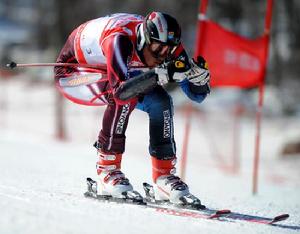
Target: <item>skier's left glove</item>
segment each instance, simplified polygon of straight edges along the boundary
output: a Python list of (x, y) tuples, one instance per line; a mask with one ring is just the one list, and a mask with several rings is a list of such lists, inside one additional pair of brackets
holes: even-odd
[(177, 82), (181, 82), (186, 79), (191, 83), (194, 85), (199, 86), (203, 86), (207, 84), (208, 83), (210, 79), (210, 75), (207, 64), (203, 57), (199, 56), (198, 56), (196, 62), (194, 59), (186, 60), (187, 61), (181, 60), (177, 60), (169, 66), (170, 73), (169, 76), (173, 78), (171, 79)]
[(197, 60), (197, 62), (192, 59), (190, 60), (190, 64), (191, 68), (187, 71), (185, 73), (187, 80), (197, 86), (203, 86), (209, 83), (210, 79), (210, 75), (207, 64), (203, 58), (202, 57), (198, 57)]

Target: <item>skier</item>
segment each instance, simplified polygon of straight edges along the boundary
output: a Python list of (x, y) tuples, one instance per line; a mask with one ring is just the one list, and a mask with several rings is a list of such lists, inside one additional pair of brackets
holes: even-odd
[[(159, 12), (152, 12), (145, 17), (132, 14), (115, 14), (88, 21), (77, 28), (72, 32), (60, 53), (57, 62), (73, 63), (95, 65), (95, 67), (55, 67), (55, 75), (56, 85), (64, 96), (76, 103), (87, 105), (107, 105), (102, 122), (102, 127), (95, 145), (97, 149), (98, 160), (96, 164), (100, 191), (99, 194), (120, 198), (123, 192), (133, 191), (133, 187), (121, 170), (121, 162), (125, 147), (125, 134), (130, 114), (135, 108), (148, 113), (149, 117), (150, 144), (149, 149), (152, 161), (152, 176), (155, 187), (155, 199), (164, 199), (176, 204), (181, 204), (183, 196), (194, 196), (190, 194), (188, 185), (175, 175), (176, 155), (176, 149), (173, 132), (173, 106), (172, 99), (162, 86), (170, 81), (176, 81), (187, 96), (195, 102), (201, 103), (210, 91), (209, 84), (210, 75), (205, 62), (203, 59), (196, 62), (188, 57), (181, 42), (181, 29), (176, 19), (167, 14)], [(118, 90), (123, 83), (135, 76), (154, 68), (158, 77), (158, 85), (128, 100), (121, 100), (118, 96)]]

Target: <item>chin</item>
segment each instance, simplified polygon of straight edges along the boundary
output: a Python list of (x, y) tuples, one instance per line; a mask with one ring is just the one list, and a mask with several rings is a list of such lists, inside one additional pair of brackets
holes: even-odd
[(164, 61), (165, 60), (159, 60), (155, 61), (155, 63), (156, 67), (157, 65), (161, 65)]
[(153, 61), (149, 62), (151, 63), (147, 63), (147, 66), (151, 68), (153, 68), (160, 65), (165, 61), (163, 60), (157, 60)]
[(146, 65), (150, 68), (153, 68), (161, 64), (162, 63), (156, 62), (151, 62), (153, 63), (149, 63)]
[(146, 63), (147, 67), (152, 68), (153, 68), (158, 65), (151, 63), (153, 64)]

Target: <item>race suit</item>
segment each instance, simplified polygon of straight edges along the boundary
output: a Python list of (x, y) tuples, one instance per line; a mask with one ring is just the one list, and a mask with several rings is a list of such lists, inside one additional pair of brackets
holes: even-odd
[[(142, 57), (137, 50), (137, 28), (143, 21), (143, 17), (138, 15), (130, 14), (114, 14), (89, 21), (81, 25), (72, 32), (60, 53), (57, 62), (60, 63), (77, 63), (83, 65), (80, 67), (55, 67), (55, 79), (56, 85), (62, 94), (73, 102), (85, 105), (93, 105), (97, 106), (106, 105), (106, 109), (103, 117), (102, 128), (99, 133), (98, 140), (99, 145), (104, 152), (113, 153), (123, 153), (125, 149), (125, 134), (130, 114), (136, 108), (148, 113), (149, 117), (149, 122), (150, 144), (149, 149), (150, 155), (162, 159), (166, 159), (172, 157), (176, 154), (176, 148), (174, 139), (173, 114), (173, 105), (171, 97), (162, 86), (158, 85), (152, 90), (145, 94), (125, 102), (120, 100), (114, 95), (121, 83), (142, 72), (150, 70), (145, 64)], [(186, 79), (179, 83), (179, 85), (187, 96), (192, 100), (200, 103), (206, 97), (206, 93), (198, 92), (196, 87)], [(188, 57), (181, 43), (177, 48), (173, 55), (174, 59), (179, 57), (187, 62)], [(86, 64), (98, 66), (96, 67), (83, 67)]]

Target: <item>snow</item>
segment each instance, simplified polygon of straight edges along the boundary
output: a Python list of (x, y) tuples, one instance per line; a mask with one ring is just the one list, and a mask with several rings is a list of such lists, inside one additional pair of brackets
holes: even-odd
[[(241, 147), (240, 168), (238, 172), (231, 170), (232, 162), (231, 151), (232, 139), (230, 133), (232, 122), (231, 116), (224, 109), (219, 112), (205, 112), (201, 117), (195, 115), (192, 121), (186, 175), (186, 181), (194, 194), (199, 195), (203, 203), (212, 208), (226, 208), (241, 213), (266, 217), (288, 212), (292, 216), (281, 224), (287, 227), (298, 227), (298, 230), (287, 228), (242, 222), (222, 222), (165, 215), (139, 207), (128, 205), (107, 204), (87, 199), (83, 196), (86, 188), (85, 178), (90, 176), (95, 178), (96, 151), (92, 146), (100, 126), (103, 108), (87, 107), (66, 103), (68, 131), (68, 140), (63, 142), (54, 139), (54, 91), (51, 86), (41, 85), (30, 86), (19, 78), (14, 80), (0, 81), (1, 92), (0, 97), (0, 182), (0, 233), (6, 234), (29, 233), (55, 234), (80, 233), (172, 233), (176, 234), (187, 233), (294, 233), (299, 232), (300, 224), (300, 157), (292, 157), (282, 158), (279, 154), (283, 143), (287, 140), (299, 137), (300, 120), (295, 118), (263, 119), (261, 155), (258, 192), (254, 197), (251, 193), (252, 169), (254, 138), (254, 119), (245, 117), (241, 119)], [(151, 181), (150, 159), (148, 155), (148, 119), (144, 113), (137, 110), (133, 112), (129, 123), (127, 137), (127, 146), (122, 165), (124, 171), (138, 191), (142, 192), (141, 182)], [(184, 114), (177, 108), (175, 112), (175, 131), (177, 143), (179, 164), (180, 159), (184, 128)]]

